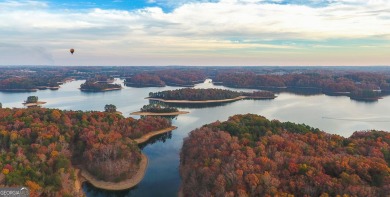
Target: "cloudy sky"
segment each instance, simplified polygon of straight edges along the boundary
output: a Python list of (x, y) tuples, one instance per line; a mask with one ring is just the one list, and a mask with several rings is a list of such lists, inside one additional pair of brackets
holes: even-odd
[[(390, 0), (385, 0), (113, 0), (81, 1), (71, 0), (34, 1), (0, 0), (0, 65), (282, 65), (390, 65)], [(69, 53), (70, 47), (75, 49), (74, 56)]]

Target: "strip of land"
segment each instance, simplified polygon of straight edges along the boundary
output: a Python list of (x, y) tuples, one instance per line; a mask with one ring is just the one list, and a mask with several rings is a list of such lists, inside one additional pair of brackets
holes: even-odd
[[(212, 100), (194, 100), (196, 101), (190, 100), (166, 100), (164, 99), (147, 97), (146, 99), (157, 101), (160, 101), (166, 103), (174, 103), (191, 104), (195, 104), (214, 103), (219, 103), (230, 102), (245, 99), (273, 99), (277, 97), (275, 96), (270, 97), (252, 96), (241, 96), (234, 98), (230, 99)], [(138, 114), (131, 114), (134, 115), (140, 115)], [(134, 112), (137, 113), (139, 112)]]
[(274, 99), (278, 96), (246, 96), (246, 99), (260, 99), (258, 100), (265, 99)]
[(172, 126), (161, 130), (150, 132), (144, 135), (140, 138), (133, 140), (135, 141), (139, 144), (145, 143), (147, 141), (151, 138), (157, 135), (158, 135), (169, 132), (170, 131), (177, 129), (177, 127), (176, 126)]
[(187, 111), (180, 111), (176, 112), (164, 113), (159, 113), (147, 112), (143, 112), (140, 111), (136, 112), (132, 112), (131, 115), (135, 115), (148, 116), (172, 116), (184, 114), (190, 113)]
[(0, 91), (9, 92), (35, 92), (39, 90), (37, 89), (0, 89)]
[(41, 105), (47, 103), (43, 101), (37, 101), (39, 102), (31, 103), (23, 103), (23, 105), (25, 105), (27, 107), (36, 106)]
[(109, 91), (120, 90), (123, 88), (119, 87), (121, 88), (108, 88), (99, 90), (91, 89), (80, 88), (81, 91), (90, 92), (102, 92)]
[(153, 98), (149, 97), (145, 98), (151, 100), (160, 101), (166, 103), (185, 103), (192, 104), (209, 103), (219, 103), (235, 101), (240, 100), (246, 98), (246, 96), (241, 96), (234, 98), (230, 99), (212, 100), (199, 100), (195, 101), (189, 100), (168, 100), (157, 98)]
[[(113, 191), (119, 191), (128, 189), (132, 188), (141, 182), (145, 174), (148, 164), (148, 159), (146, 155), (142, 153), (141, 162), (140, 161), (140, 166), (136, 173), (132, 178), (119, 182), (110, 182), (99, 180), (97, 179), (86, 170), (84, 169), (80, 169), (80, 173), (75, 173), (79, 175), (77, 182), (78, 181), (82, 183), (86, 181), (93, 185), (94, 187), (106, 190)], [(177, 128), (178, 127), (173, 126), (160, 130), (151, 132), (141, 137), (142, 138), (140, 138), (134, 140), (139, 144), (143, 143), (147, 141), (152, 137), (161, 134), (171, 131)], [(80, 186), (76, 184), (76, 188)]]
[(135, 186), (141, 182), (145, 174), (148, 164), (148, 159), (146, 155), (142, 154), (142, 156), (139, 169), (138, 170), (135, 175), (131, 178), (120, 182), (109, 182), (98, 180), (93, 176), (85, 170), (81, 170), (81, 176), (80, 180), (84, 179), (94, 186), (94, 187), (106, 190), (115, 191), (119, 191), (129, 189)]

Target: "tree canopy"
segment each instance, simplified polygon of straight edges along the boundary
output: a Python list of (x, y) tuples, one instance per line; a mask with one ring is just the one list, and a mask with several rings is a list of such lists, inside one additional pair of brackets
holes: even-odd
[(120, 181), (130, 177), (137, 171), (141, 156), (140, 150), (133, 140), (149, 132), (169, 127), (171, 123), (165, 119), (157, 117), (146, 117), (142, 119), (125, 118), (117, 113), (70, 111), (63, 111), (56, 109), (37, 108), (15, 109), (0, 109), (0, 173), (5, 174), (5, 186), (29, 186), (33, 196), (77, 196), (74, 190), (75, 170), (71, 164), (80, 165), (101, 180), (110, 181)]
[(26, 103), (37, 103), (38, 101), (38, 97), (36, 96), (29, 96), (26, 101)]
[(140, 110), (141, 112), (145, 112), (160, 113), (167, 113), (176, 112), (180, 111), (178, 109), (174, 107), (170, 107), (166, 105), (163, 103), (157, 103), (159, 104), (154, 104), (144, 105)]
[(111, 113), (116, 112), (117, 107), (115, 105), (111, 104), (106, 104), (104, 108), (105, 110), (105, 112), (107, 112)]
[(296, 124), (289, 122), (270, 121), (263, 117), (256, 115), (248, 114), (231, 116), (228, 121), (222, 122), (218, 121), (191, 132), (184, 142), (180, 158), (180, 172), (182, 179), (182, 190), (184, 196), (286, 196), (290, 195), (299, 196), (335, 196), (339, 195), (358, 196), (385, 196), (390, 193), (390, 133), (381, 131), (368, 131), (356, 132), (349, 138), (328, 134), (319, 130), (303, 124)]

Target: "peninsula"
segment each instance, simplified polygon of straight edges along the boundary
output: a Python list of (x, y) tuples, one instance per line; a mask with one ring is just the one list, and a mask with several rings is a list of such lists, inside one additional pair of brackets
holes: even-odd
[(146, 142), (151, 138), (155, 136), (169, 132), (174, 130), (178, 128), (176, 126), (173, 126), (159, 130), (150, 132), (146, 134), (139, 138), (133, 140), (138, 144), (141, 144)]
[(141, 158), (141, 160), (139, 164), (139, 168), (135, 174), (130, 178), (119, 182), (110, 182), (104, 181), (97, 179), (87, 171), (85, 170), (81, 170), (81, 172), (79, 176), (81, 176), (81, 180), (88, 182), (94, 186), (94, 187), (106, 190), (113, 191), (119, 191), (129, 189), (134, 187), (140, 183), (144, 177), (148, 164), (148, 159), (146, 155), (142, 153)]
[[(141, 119), (126, 118), (113, 112), (101, 112), (65, 111), (56, 109), (38, 108), (17, 109), (4, 108), (0, 110), (0, 127), (3, 128), (0, 132), (1, 143), (0, 144), (0, 168), (2, 176), (0, 176), (0, 184), (6, 187), (13, 186), (28, 186), (33, 196), (46, 196), (50, 194), (56, 196), (78, 196), (74, 193), (81, 187), (77, 182), (87, 181), (99, 188), (110, 190), (124, 190), (135, 186), (143, 179), (148, 162), (147, 158), (141, 151), (137, 143), (146, 141), (151, 137), (175, 129), (166, 118), (148, 116)], [(12, 147), (18, 147), (18, 153), (14, 155)], [(34, 118), (34, 127), (29, 126), (33, 116)], [(19, 125), (17, 130), (13, 127), (6, 126), (15, 124)], [(77, 176), (79, 168), (82, 175)], [(43, 182), (40, 180), (48, 180)]]

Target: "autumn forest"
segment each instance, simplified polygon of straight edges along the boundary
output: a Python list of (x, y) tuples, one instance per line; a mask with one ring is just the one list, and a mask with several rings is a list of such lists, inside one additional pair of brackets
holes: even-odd
[[(22, 66), (18, 67), (0, 67), (0, 187), (28, 187), (31, 196), (213, 196), (241, 196), (373, 196), (386, 197), (390, 192), (390, 133), (386, 130), (389, 125), (390, 68), (384, 67), (317, 67), (187, 67), (181, 66), (157, 67), (120, 67), (52, 67), (48, 66), (36, 67)], [(112, 189), (117, 185), (124, 186), (119, 189)], [(109, 185), (102, 188), (98, 184)]]

